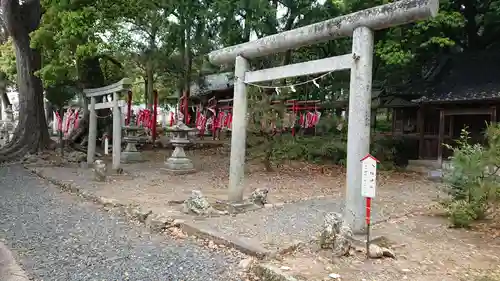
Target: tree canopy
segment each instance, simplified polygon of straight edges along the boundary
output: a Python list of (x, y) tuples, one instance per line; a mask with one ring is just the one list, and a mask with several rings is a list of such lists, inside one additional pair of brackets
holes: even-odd
[[(38, 73), (46, 87), (62, 80), (76, 81), (86, 86), (85, 76), (90, 62), (99, 63), (102, 75), (99, 83), (94, 80), (94, 84), (110, 83), (122, 76), (132, 77), (136, 83), (136, 91), (143, 93), (142, 100), (148, 102), (154, 87), (166, 96), (181, 90), (189, 90), (189, 84), (203, 74), (216, 72), (220, 69), (209, 65), (204, 55), (212, 49), (240, 43), (359, 10), (390, 2), (386, 0), (363, 1), (359, 0), (301, 0), (297, 1), (281, 0), (192, 0), (188, 1), (168, 0), (143, 0), (95, 1), (75, 0), (69, 1), (41, 0), (42, 13), (40, 26), (31, 34), (31, 47), (42, 51), (42, 66)], [(439, 15), (433, 19), (377, 32), (376, 39), (376, 62), (375, 83), (390, 84), (401, 82), (418, 75), (425, 75), (426, 65), (436, 60), (442, 54), (498, 47), (500, 31), (500, 0), (441, 0)], [(257, 62), (274, 65), (325, 57), (348, 52), (350, 47), (349, 38), (300, 49)], [(1, 68), (11, 75), (13, 57), (9, 52), (10, 41), (2, 40), (5, 47), (1, 49)], [(343, 79), (332, 79), (327, 84), (346, 83), (347, 77)]]

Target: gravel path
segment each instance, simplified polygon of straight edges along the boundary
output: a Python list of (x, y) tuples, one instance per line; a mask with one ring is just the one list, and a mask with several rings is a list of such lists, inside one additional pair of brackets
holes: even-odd
[[(344, 205), (341, 200), (329, 199), (312, 199), (284, 205), (277, 208), (267, 208), (257, 211), (249, 212), (235, 216), (224, 216), (203, 221), (198, 223), (203, 224), (208, 228), (213, 228), (220, 232), (230, 235), (250, 238), (254, 241), (258, 241), (267, 248), (271, 250), (276, 250), (284, 248), (298, 240), (303, 242), (310, 241), (316, 233), (320, 231), (326, 213), (333, 212), (343, 213)], [(378, 221), (384, 218), (375, 212), (371, 220)]]
[(108, 280), (158, 280), (179, 281), (198, 280), (202, 281), (217, 280), (238, 280), (235, 269), (241, 257), (212, 252), (188, 240), (177, 240), (164, 236), (147, 233), (144, 228), (128, 223), (122, 218), (100, 210), (94, 205), (67, 194), (61, 192), (55, 187), (34, 176), (20, 166), (0, 167), (0, 238), (13, 251), (24, 268), (35, 280), (51, 281), (56, 280), (66, 281), (93, 280), (99, 281)]

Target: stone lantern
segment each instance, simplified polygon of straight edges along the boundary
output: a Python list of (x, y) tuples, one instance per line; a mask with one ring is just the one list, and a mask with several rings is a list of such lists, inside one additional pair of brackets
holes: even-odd
[(4, 146), (10, 141), (11, 137), (11, 133), (14, 129), (14, 124), (13, 126), (12, 122), (4, 121), (0, 121), (0, 147), (2, 147)]
[(140, 133), (144, 133), (144, 128), (135, 126), (126, 126), (122, 128), (125, 131), (125, 135), (123, 139), (126, 144), (125, 150), (121, 152), (121, 163), (128, 163), (139, 162), (143, 161), (142, 153), (136, 149), (138, 144), (143, 144), (147, 142), (147, 136), (140, 136)]
[(5, 108), (4, 114), (5, 120), (0, 120), (0, 147), (2, 147), (6, 145), (13, 137), (13, 133), (15, 129), (15, 124), (13, 116), (13, 111), (10, 105)]
[(188, 137), (189, 137), (190, 133), (197, 131), (197, 128), (191, 128), (186, 125), (180, 120), (178, 123), (170, 128), (167, 128), (166, 131), (172, 134), (171, 142), (174, 147), (174, 150), (170, 158), (165, 161), (166, 166), (166, 170), (170, 172), (183, 174), (195, 172), (193, 162), (185, 155), (184, 147), (188, 145), (191, 142)]
[(12, 105), (8, 105), (10, 106), (6, 106), (5, 111), (5, 121), (9, 121), (12, 122), (14, 121), (14, 117), (13, 112)]

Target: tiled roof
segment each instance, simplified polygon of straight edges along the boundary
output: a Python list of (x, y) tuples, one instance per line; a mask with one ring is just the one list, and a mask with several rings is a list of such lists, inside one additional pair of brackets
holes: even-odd
[(438, 81), (429, 85), (422, 85), (420, 93), (421, 97), (414, 101), (427, 103), (434, 102), (472, 101), (500, 99), (500, 52), (479, 52), (477, 53), (464, 53), (451, 57), (446, 66), (442, 69), (443, 72)]
[(203, 83), (201, 83), (201, 86), (194, 82), (192, 83), (190, 91), (193, 96), (203, 95), (209, 93), (213, 91), (225, 90), (233, 87), (234, 83), (233, 75), (234, 76), (233, 72), (227, 72), (225, 73), (221, 73), (208, 75), (203, 78)]

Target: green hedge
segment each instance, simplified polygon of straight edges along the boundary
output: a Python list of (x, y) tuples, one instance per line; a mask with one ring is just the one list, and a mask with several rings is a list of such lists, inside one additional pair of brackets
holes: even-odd
[[(319, 163), (328, 163), (333, 164), (346, 165), (347, 151), (347, 142), (345, 136), (342, 134), (335, 135), (329, 134), (321, 136), (304, 136), (278, 135), (271, 138), (267, 137), (253, 138), (252, 142), (249, 142), (249, 153), (255, 158), (265, 158), (267, 156), (271, 162), (278, 163), (287, 160), (295, 160)], [(413, 141), (401, 138), (383, 137), (379, 137), (372, 140), (371, 149), (371, 154), (381, 161), (381, 167), (387, 169), (406, 166), (409, 158), (417, 146)]]

